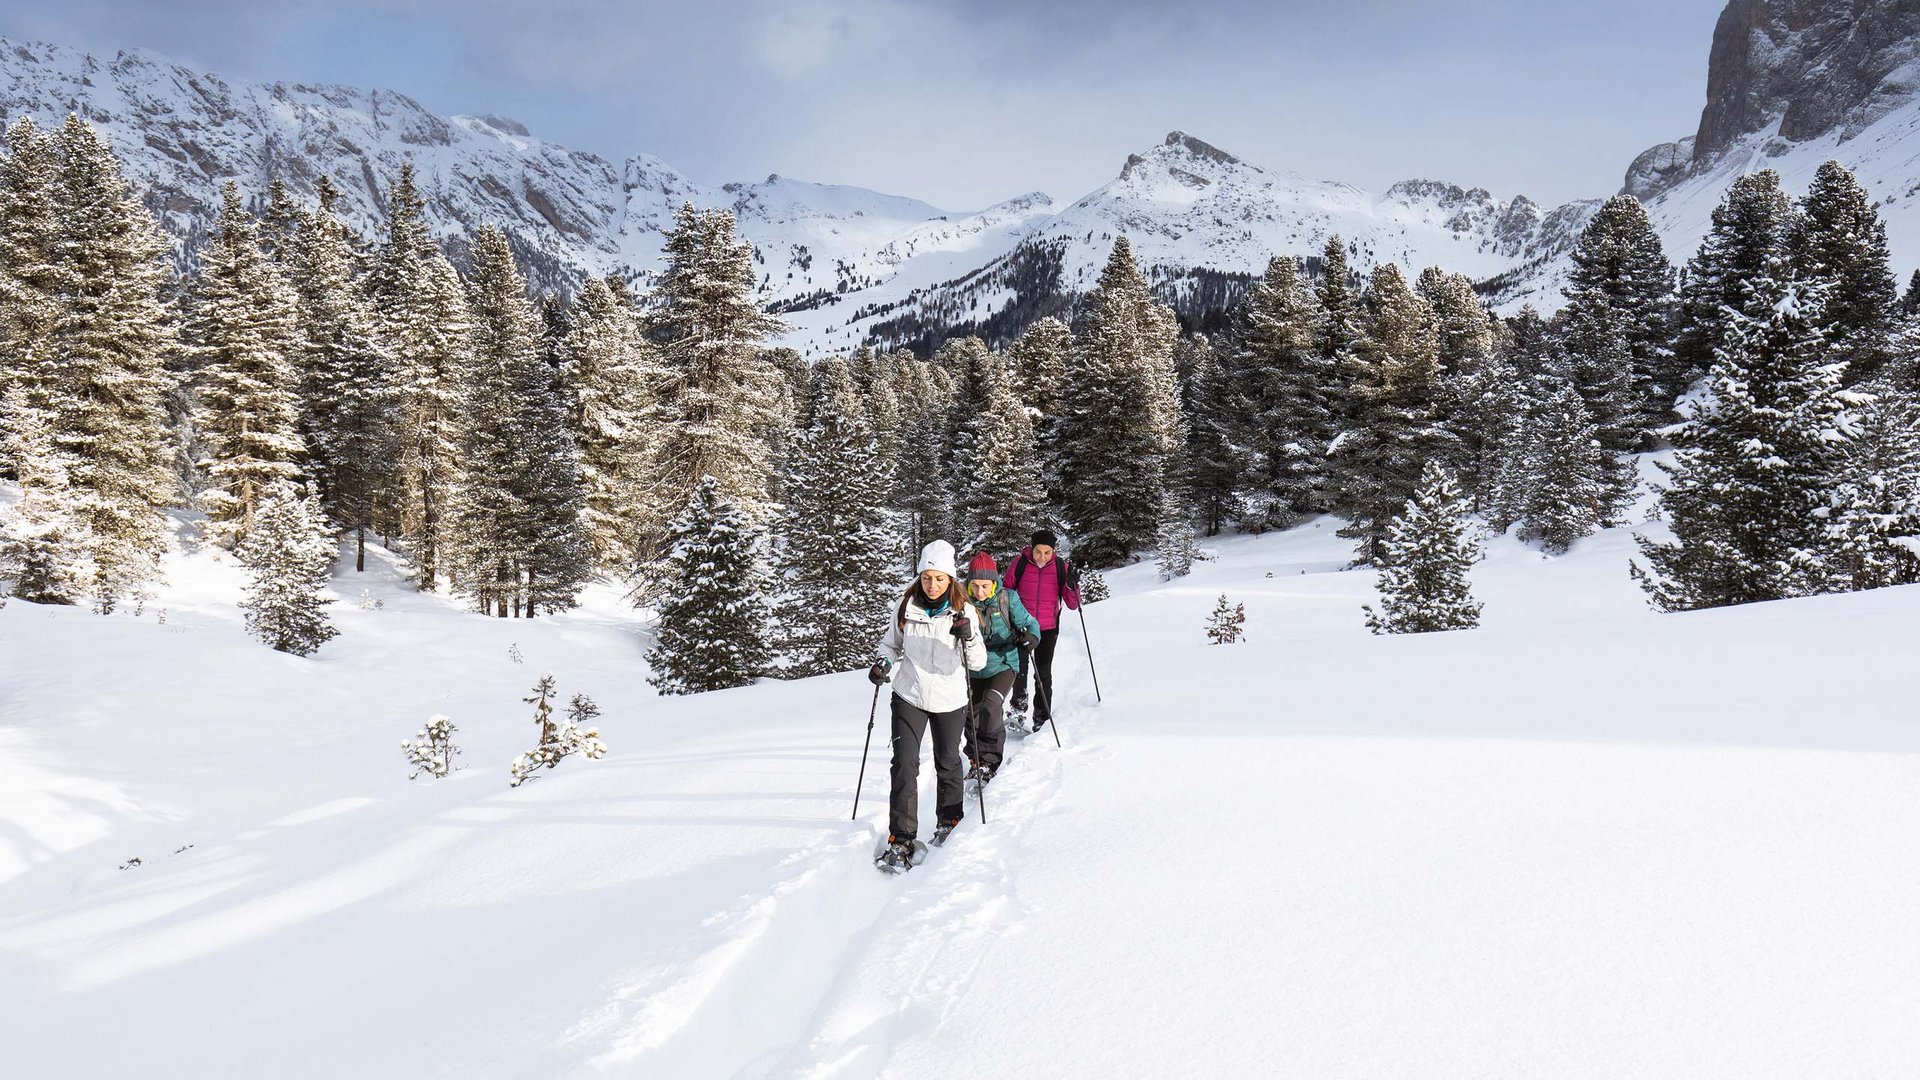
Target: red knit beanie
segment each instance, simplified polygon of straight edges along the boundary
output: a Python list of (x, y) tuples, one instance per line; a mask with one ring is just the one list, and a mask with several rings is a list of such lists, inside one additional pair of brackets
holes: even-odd
[(969, 579), (985, 580), (998, 578), (997, 562), (992, 555), (985, 551), (981, 551), (973, 557), (968, 566), (968, 575)]

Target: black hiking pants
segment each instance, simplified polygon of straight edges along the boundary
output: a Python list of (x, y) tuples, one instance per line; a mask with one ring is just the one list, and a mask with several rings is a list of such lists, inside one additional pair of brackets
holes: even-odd
[(895, 841), (911, 840), (917, 836), (918, 810), (918, 786), (921, 740), (930, 726), (933, 733), (933, 754), (937, 777), (936, 802), (938, 819), (956, 821), (964, 817), (964, 778), (960, 748), (969, 709), (965, 707), (941, 713), (930, 713), (910, 704), (896, 694), (891, 697), (892, 751), (890, 809), (890, 833)]
[(969, 679), (970, 704), (973, 711), (973, 720), (966, 744), (967, 756), (990, 773), (997, 770), (1003, 759), (1005, 739), (1005, 708), (1015, 677), (1014, 670), (1007, 670), (986, 679)]
[(1050, 721), (1052, 717), (1051, 709), (1053, 698), (1052, 662), (1060, 631), (1056, 628), (1041, 631), (1039, 646), (1032, 649), (1022, 649), (1020, 656), (1020, 667), (1014, 695), (1016, 700), (1028, 699), (1029, 668), (1033, 669), (1036, 697), (1031, 701), (1036, 722)]

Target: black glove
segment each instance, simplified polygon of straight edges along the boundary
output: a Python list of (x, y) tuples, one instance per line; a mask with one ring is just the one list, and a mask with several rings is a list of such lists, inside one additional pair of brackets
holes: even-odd
[(868, 672), (870, 681), (876, 686), (884, 684), (888, 681), (890, 669), (889, 663), (883, 659), (874, 663)]
[(1077, 566), (1070, 566), (1068, 570), (1065, 587), (1066, 589), (1075, 590), (1079, 589), (1080, 579), (1080, 573)]
[(959, 641), (963, 643), (971, 641), (974, 635), (974, 629), (971, 621), (966, 615), (956, 615), (951, 622), (951, 634)]
[(1041, 643), (1041, 639), (1040, 635), (1030, 632), (1026, 632), (1021, 637), (1019, 643), (1022, 648), (1030, 650), (1037, 647)]

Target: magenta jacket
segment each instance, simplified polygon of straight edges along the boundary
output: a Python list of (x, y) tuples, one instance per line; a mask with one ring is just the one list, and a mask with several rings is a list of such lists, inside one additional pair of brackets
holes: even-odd
[(1057, 555), (1044, 567), (1033, 564), (1031, 547), (1022, 550), (1008, 566), (1002, 577), (1003, 582), (1017, 592), (1024, 606), (1037, 620), (1043, 631), (1058, 630), (1061, 607), (1078, 611), (1080, 599), (1077, 587), (1065, 587), (1063, 575), (1072, 576), (1072, 571), (1066, 560)]

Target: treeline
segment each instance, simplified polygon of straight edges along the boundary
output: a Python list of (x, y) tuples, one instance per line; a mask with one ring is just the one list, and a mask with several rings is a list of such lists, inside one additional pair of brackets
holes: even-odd
[[(617, 581), (659, 614), (652, 665), (663, 690), (686, 691), (863, 666), (917, 547), (936, 536), (1006, 556), (1042, 523), (1070, 535), (1078, 562), (1099, 569), (1151, 553), (1169, 578), (1188, 571), (1199, 533), (1284, 528), (1322, 512), (1345, 518), (1358, 563), (1381, 563), (1391, 527), (1433, 465), (1488, 524), (1560, 551), (1620, 517), (1637, 492), (1636, 452), (1674, 447), (1662, 506), (1675, 540), (1646, 544), (1641, 576), (1661, 607), (1691, 607), (1919, 580), (1920, 454), (1914, 422), (1920, 323), (1895, 293), (1882, 227), (1853, 177), (1832, 164), (1796, 206), (1767, 172), (1736, 182), (1698, 255), (1676, 273), (1637, 201), (1611, 199), (1581, 235), (1560, 313), (1496, 318), (1464, 277), (1431, 267), (1412, 280), (1391, 262), (1357, 276), (1338, 237), (1307, 265), (1278, 257), (1211, 336), (1182, 332), (1176, 312), (1156, 299), (1123, 236), (1072, 323), (1042, 316), (999, 351), (974, 336), (947, 341), (931, 358), (870, 349), (813, 363), (770, 345), (783, 326), (754, 302), (753, 255), (725, 211), (680, 210), (649, 293), (595, 278), (569, 298), (531, 295), (504, 234), (432, 238), (410, 169), (394, 180), (381, 235), (358, 238), (334, 215), (329, 184), (305, 207), (274, 185), (257, 219), (232, 184), (191, 279), (174, 280), (161, 239), (98, 136), (75, 119), (55, 133), (16, 123), (0, 163), (0, 379), (6, 434), (0, 465), (23, 492), (0, 522), (0, 568), (22, 599), (113, 608), (145, 595), (157, 577), (168, 505), (198, 506), (210, 541), (234, 548), (256, 576), (249, 622), (279, 647), (306, 652), (326, 638), (315, 539), (383, 537), (408, 560), (421, 589), (448, 589), (489, 615), (530, 617), (571, 607), (589, 580)], [(449, 244), (472, 252), (464, 277), (442, 253)]]

